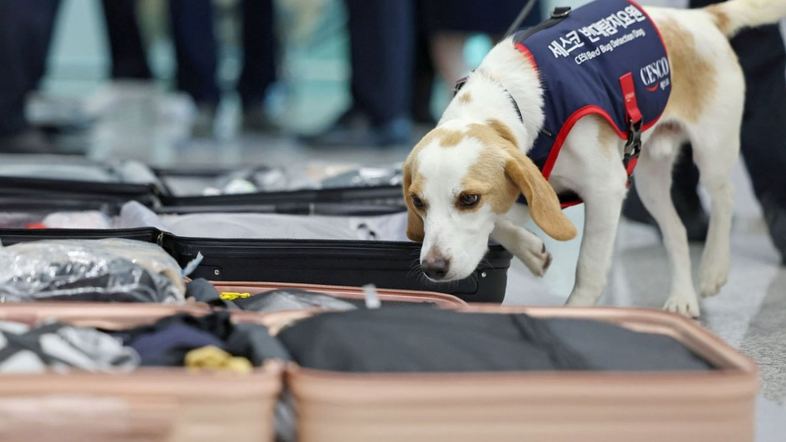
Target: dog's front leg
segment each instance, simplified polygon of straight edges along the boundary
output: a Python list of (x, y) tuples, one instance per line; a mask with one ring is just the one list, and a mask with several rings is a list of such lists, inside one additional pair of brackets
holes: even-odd
[(593, 189), (589, 192), (582, 195), (585, 205), (585, 218), (584, 231), (576, 271), (576, 276), (574, 288), (567, 302), (568, 306), (592, 306), (596, 304), (606, 286), (622, 204), (625, 194), (625, 185), (602, 189)]
[(526, 229), (517, 225), (509, 220), (505, 219), (500, 219), (495, 224), (491, 237), (524, 263), (536, 276), (543, 276), (551, 262), (551, 256), (547, 251), (544, 243), (538, 236)]

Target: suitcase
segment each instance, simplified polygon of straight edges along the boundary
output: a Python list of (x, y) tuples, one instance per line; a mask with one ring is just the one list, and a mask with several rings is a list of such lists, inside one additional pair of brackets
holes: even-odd
[(503, 307), (470, 305), (464, 311), (494, 313), (525, 313), (542, 318), (576, 318), (611, 322), (633, 330), (671, 336), (718, 368), (707, 372), (572, 372), (422, 373), (343, 373), (291, 367), (287, 371), (287, 384), (297, 404), (299, 441), (451, 441), (614, 442), (690, 442), (705, 441), (752, 442), (754, 435), (754, 405), (757, 388), (757, 375), (754, 363), (688, 319), (655, 310)]
[(371, 283), (382, 289), (429, 291), (448, 293), (469, 302), (501, 303), (505, 295), (507, 273), (512, 255), (500, 246), (492, 246), (482, 264), (469, 278), (450, 284), (433, 283), (426, 280), (415, 267), (420, 248), (419, 244), (408, 242), (341, 240), (289, 240), (184, 238), (150, 228), (119, 230), (42, 229), (36, 230), (0, 229), (0, 242), (5, 245), (26, 241), (49, 239), (87, 239), (120, 238), (157, 243), (183, 266), (202, 254), (204, 258), (190, 277), (217, 281), (273, 281), (281, 283), (302, 283), (349, 286), (360, 286)]
[[(272, 441), (274, 431), (273, 412), (281, 387), (282, 364), (272, 360), (248, 375), (191, 372), (178, 368), (140, 368), (130, 374), (93, 374), (89, 373), (0, 375), (0, 439), (11, 441), (117, 441), (124, 442), (153, 441), (180, 442), (228, 440), (235, 442)], [(0, 319), (32, 323), (47, 319), (54, 319), (71, 324), (116, 329), (131, 327), (153, 322), (159, 318), (180, 312), (203, 314), (209, 311), (205, 308), (168, 306), (144, 304), (118, 306), (103, 304), (62, 304), (0, 304)], [(236, 320), (255, 320), (250, 315)]]

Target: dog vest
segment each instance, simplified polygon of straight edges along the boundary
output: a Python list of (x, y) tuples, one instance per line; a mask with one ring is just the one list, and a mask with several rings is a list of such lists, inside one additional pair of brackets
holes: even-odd
[(528, 155), (539, 167), (546, 178), (550, 175), (568, 133), (579, 119), (590, 114), (598, 115), (608, 121), (618, 136), (627, 141), (625, 166), (630, 176), (634, 168), (640, 143), (639, 134), (655, 124), (665, 108), (671, 91), (669, 62), (664, 44), (654, 22), (637, 3), (631, 0), (596, 0), (578, 9), (558, 8), (552, 18), (529, 30), (521, 31), (513, 35), (513, 41), (517, 50), (530, 59), (537, 71), (543, 89), (545, 120), (543, 127)]

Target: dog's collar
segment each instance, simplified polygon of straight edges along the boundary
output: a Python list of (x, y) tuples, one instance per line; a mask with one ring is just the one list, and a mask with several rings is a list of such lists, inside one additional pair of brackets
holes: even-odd
[(519, 120), (523, 125), (523, 116), (519, 107), (515, 99), (509, 91), (497, 80), (491, 76), (479, 70), (472, 70), (470, 74), (457, 80), (454, 87), (453, 94), (454, 97), (461, 90), (468, 80), (470, 75), (477, 73), (483, 75), (483, 76), (499, 86), (507, 96), (513, 107)]

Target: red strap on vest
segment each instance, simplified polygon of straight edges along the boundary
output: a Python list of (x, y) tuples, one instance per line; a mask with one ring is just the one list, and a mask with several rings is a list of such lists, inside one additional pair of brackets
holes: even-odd
[(623, 163), (629, 178), (628, 185), (630, 185), (630, 179), (636, 166), (640, 150), (641, 144), (640, 137), (643, 117), (638, 106), (635, 90), (634, 82), (632, 73), (628, 73), (620, 77), (619, 81), (624, 101), (629, 126), (628, 131), (628, 139), (625, 145)]
[(620, 77), (619, 81), (623, 94), (624, 102), (628, 118), (632, 124), (639, 123), (642, 119), (642, 115), (638, 107), (632, 73), (630, 72)]

